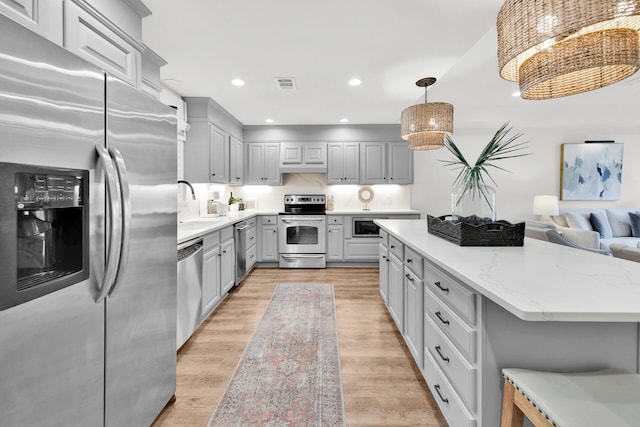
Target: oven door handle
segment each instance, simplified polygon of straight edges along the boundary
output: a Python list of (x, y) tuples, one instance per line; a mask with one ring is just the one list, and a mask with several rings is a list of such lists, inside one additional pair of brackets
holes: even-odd
[(324, 217), (323, 219), (304, 219), (300, 219), (291, 220), (283, 219), (281, 221), (286, 224), (290, 224), (303, 221), (306, 222), (322, 222), (324, 221)]
[(113, 161), (108, 152), (103, 146), (96, 145), (96, 150), (101, 161), (104, 170), (109, 218), (105, 217), (105, 222), (108, 229), (107, 251), (103, 278), (98, 290), (100, 290), (96, 299), (96, 303), (102, 302), (105, 298), (114, 282), (118, 268), (118, 258), (120, 257), (122, 228), (121, 214), (122, 213), (120, 188)]

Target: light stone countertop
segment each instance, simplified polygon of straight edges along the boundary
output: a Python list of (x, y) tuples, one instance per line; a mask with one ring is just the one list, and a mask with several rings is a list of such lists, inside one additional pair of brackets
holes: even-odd
[(337, 209), (330, 211), (326, 210), (326, 215), (373, 215), (378, 216), (383, 215), (412, 214), (416, 214), (420, 215), (422, 212), (417, 210), (404, 208), (400, 208), (396, 209), (372, 209), (366, 211), (362, 209)]
[(449, 273), (482, 295), (521, 319), (531, 321), (620, 322), (640, 322), (640, 263), (589, 252), (535, 239), (525, 238), (524, 247), (462, 247), (427, 232), (427, 220), (375, 220), (376, 224), (415, 250), (432, 263)]
[[(258, 216), (258, 211), (254, 210), (244, 210), (246, 211), (230, 212), (228, 215), (208, 218), (193, 218), (177, 224), (177, 242), (178, 244), (204, 236), (204, 235), (221, 229), (247, 219)], [(260, 215), (277, 214), (277, 212), (273, 213), (269, 212), (260, 212)]]
[[(279, 211), (251, 210), (244, 210), (246, 211), (230, 212), (224, 216), (205, 218), (198, 217), (179, 222), (177, 226), (177, 242), (178, 244), (204, 236), (205, 234), (213, 232), (247, 219), (260, 215), (278, 215)], [(388, 214), (420, 214), (420, 211), (409, 209), (373, 209), (369, 211), (355, 210), (346, 210), (326, 211), (327, 215), (333, 214), (340, 215), (344, 215), (365, 214), (378, 216)]]

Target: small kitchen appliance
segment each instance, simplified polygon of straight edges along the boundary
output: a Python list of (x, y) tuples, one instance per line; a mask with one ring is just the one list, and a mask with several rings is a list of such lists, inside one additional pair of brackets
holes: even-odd
[(322, 194), (296, 195), (284, 195), (284, 212), (280, 212), (278, 222), (279, 250), (279, 268), (326, 268), (326, 196)]

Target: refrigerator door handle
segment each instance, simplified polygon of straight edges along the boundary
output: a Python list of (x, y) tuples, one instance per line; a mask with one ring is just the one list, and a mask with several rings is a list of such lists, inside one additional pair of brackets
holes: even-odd
[(110, 218), (106, 218), (105, 222), (108, 228), (107, 255), (105, 266), (104, 275), (99, 288), (99, 293), (96, 299), (96, 303), (100, 303), (105, 298), (113, 283), (117, 272), (118, 261), (121, 246), (120, 242), (122, 222), (120, 219), (121, 211), (121, 201), (120, 188), (118, 184), (117, 177), (113, 162), (107, 150), (102, 146), (97, 145), (96, 149), (104, 169), (107, 201)]
[(131, 222), (131, 210), (130, 191), (125, 162), (121, 153), (115, 146), (110, 146), (109, 151), (114, 161), (120, 186), (121, 204), (121, 221), (122, 227), (120, 243), (120, 254), (115, 278), (108, 295), (111, 297), (118, 287), (118, 283), (126, 268), (129, 254)]

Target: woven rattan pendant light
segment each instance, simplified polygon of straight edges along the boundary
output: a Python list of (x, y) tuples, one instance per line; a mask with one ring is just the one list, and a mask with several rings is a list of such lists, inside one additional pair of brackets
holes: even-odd
[(615, 83), (635, 73), (640, 65), (639, 41), (640, 19), (640, 0), (507, 0), (500, 9), (497, 19), (498, 43), (498, 58), (500, 74), (504, 79), (519, 82), (521, 95), (525, 99), (548, 99), (572, 95), (600, 88)]
[(442, 148), (444, 145), (444, 138), (445, 134), (451, 135), (453, 131), (453, 105), (448, 103), (436, 102), (427, 102), (427, 88), (436, 82), (436, 78), (431, 77), (421, 79), (416, 82), (417, 87), (425, 87), (425, 103), (414, 105), (403, 110), (401, 114), (401, 137), (408, 142), (409, 148), (413, 150), (429, 150)]

